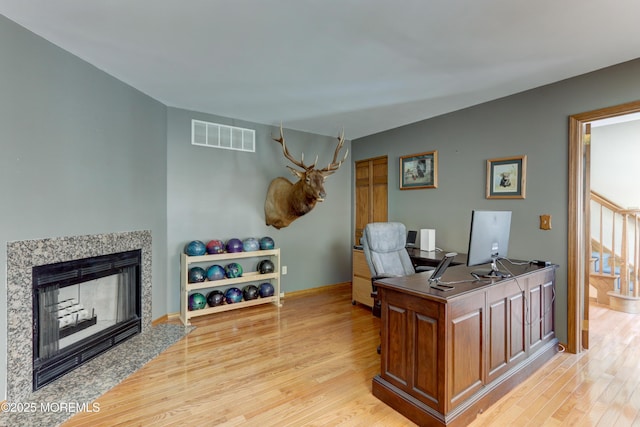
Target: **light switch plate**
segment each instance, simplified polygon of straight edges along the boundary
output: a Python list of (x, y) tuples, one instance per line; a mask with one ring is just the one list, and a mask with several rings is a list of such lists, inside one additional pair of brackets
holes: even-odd
[(552, 228), (551, 225), (551, 215), (547, 214), (542, 214), (544, 215), (540, 215), (540, 229), (545, 230), (549, 230)]

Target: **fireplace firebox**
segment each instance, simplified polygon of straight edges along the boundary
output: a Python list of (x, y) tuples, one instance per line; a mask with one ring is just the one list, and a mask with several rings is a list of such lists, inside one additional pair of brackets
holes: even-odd
[(32, 267), (33, 297), (33, 390), (35, 391), (127, 339), (141, 332), (141, 249)]

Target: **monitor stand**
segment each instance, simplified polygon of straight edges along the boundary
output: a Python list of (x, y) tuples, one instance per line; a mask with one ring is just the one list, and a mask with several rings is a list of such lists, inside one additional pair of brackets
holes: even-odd
[(511, 274), (506, 272), (500, 271), (497, 266), (497, 258), (493, 258), (491, 264), (490, 263), (491, 269), (489, 270), (478, 270), (471, 273), (474, 277), (489, 278), (501, 278), (499, 279), (511, 277)]

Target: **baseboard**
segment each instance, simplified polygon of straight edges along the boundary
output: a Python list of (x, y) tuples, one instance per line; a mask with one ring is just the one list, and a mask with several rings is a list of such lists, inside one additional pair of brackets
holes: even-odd
[(174, 320), (179, 320), (179, 313), (175, 312), (177, 313), (169, 313), (162, 316), (152, 321), (152, 326), (155, 326), (160, 324), (167, 323)]
[(303, 296), (311, 294), (315, 294), (320, 293), (327, 290), (327, 289), (339, 286), (351, 286), (351, 280), (346, 282), (342, 282), (334, 284), (325, 285), (318, 287), (300, 290), (292, 291), (287, 292), (287, 296), (290, 298)]

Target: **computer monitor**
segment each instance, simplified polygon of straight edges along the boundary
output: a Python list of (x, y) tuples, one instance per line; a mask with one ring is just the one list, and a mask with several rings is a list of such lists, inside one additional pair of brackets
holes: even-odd
[(509, 241), (511, 217), (512, 211), (491, 211), (473, 210), (472, 213), (468, 252), (467, 257), (467, 266), (472, 266), (491, 263), (490, 270), (486, 271), (474, 271), (472, 274), (484, 277), (507, 277), (511, 275), (498, 269), (496, 261), (500, 258), (507, 257)]
[(407, 235), (406, 246), (406, 247), (411, 248), (415, 247), (417, 236), (417, 231), (413, 230), (409, 230)]

